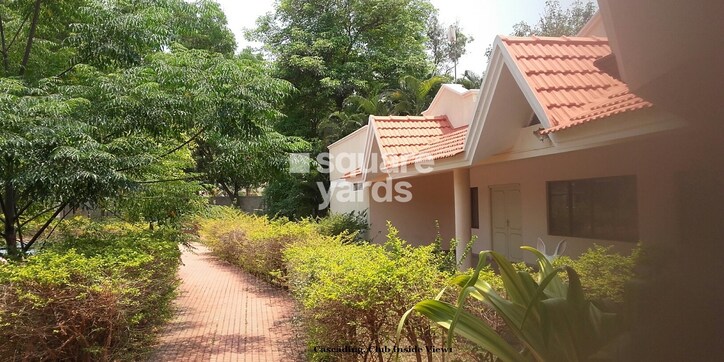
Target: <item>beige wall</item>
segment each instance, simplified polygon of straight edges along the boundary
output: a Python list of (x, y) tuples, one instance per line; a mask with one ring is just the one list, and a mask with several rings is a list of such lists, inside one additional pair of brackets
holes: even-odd
[[(548, 235), (546, 182), (551, 181), (627, 175), (635, 175), (637, 179), (638, 222), (639, 240), (644, 243), (696, 243), (691, 234), (696, 222), (684, 218), (687, 212), (684, 206), (695, 207), (686, 195), (695, 191), (710, 193), (714, 199), (721, 192), (724, 185), (709, 185), (707, 191), (695, 190), (681, 185), (694, 184), (698, 178), (721, 180), (724, 174), (724, 163), (720, 157), (724, 152), (724, 143), (716, 143), (716, 134), (680, 129), (639, 138), (623, 143), (538, 157), (474, 166), (470, 170), (470, 187), (478, 187), (480, 228), (471, 231), (477, 238), (474, 253), (491, 249), (490, 186), (518, 184), (521, 192), (523, 236), (524, 244), (535, 245), (536, 239), (541, 236), (549, 246), (564, 238), (569, 242), (565, 255), (576, 256), (596, 244), (614, 245), (614, 250), (626, 253), (636, 245), (632, 242), (600, 240)], [(386, 233), (386, 221), (390, 220), (400, 231), (400, 235), (414, 245), (428, 244), (435, 236), (434, 220), (439, 220), (441, 232), (446, 242), (454, 236), (453, 172), (449, 172), (398, 180), (411, 182), (413, 198), (409, 203), (392, 202), (384, 203), (370, 201), (371, 236), (378, 242), (384, 242)], [(687, 223), (688, 230), (680, 230), (683, 221)], [(525, 252), (527, 262), (535, 261)]]
[(676, 184), (677, 171), (685, 169), (691, 156), (682, 151), (690, 149), (691, 143), (677, 131), (667, 134), (627, 143), (540, 157), (473, 167), (471, 171), (471, 187), (479, 187), (479, 204), (480, 228), (472, 231), (478, 238), (475, 251), (491, 249), (490, 220), (490, 187), (495, 185), (519, 184), (522, 202), (523, 239), (525, 244), (534, 245), (537, 238), (541, 237), (550, 245), (563, 238), (567, 239), (568, 249), (566, 255), (574, 256), (578, 255), (596, 243), (614, 246), (617, 251), (628, 252), (635, 244), (631, 242), (609, 241), (547, 235), (547, 209), (546, 182), (551, 181), (625, 175), (636, 175), (639, 219), (639, 234), (641, 242), (673, 242), (678, 236), (676, 206), (677, 189)]
[(453, 172), (435, 174), (397, 181), (395, 182), (410, 182), (411, 186), (409, 189), (412, 194), (411, 202), (403, 203), (394, 201), (390, 202), (376, 202), (370, 198), (369, 210), (370, 226), (370, 237), (374, 238), (374, 242), (381, 243), (385, 241), (387, 232), (386, 221), (390, 220), (400, 232), (400, 237), (414, 245), (425, 245), (431, 243), (436, 236), (435, 220), (439, 220), (440, 230), (445, 246), (449, 240), (454, 237)]
[(330, 202), (329, 206), (332, 213), (348, 213), (354, 211), (361, 212), (367, 210), (369, 206), (364, 190), (360, 189), (355, 191), (353, 183), (362, 183), (361, 176), (346, 180), (342, 178), (345, 173), (353, 171), (358, 168), (362, 168), (365, 147), (368, 134), (369, 126), (365, 126), (329, 146), (330, 178), (331, 183), (329, 192)]
[(368, 135), (369, 126), (366, 125), (329, 146), (330, 180), (340, 180), (345, 173), (353, 171), (357, 168), (361, 168), (366, 143)]
[(335, 180), (331, 181), (330, 200), (330, 211), (335, 213), (365, 212), (369, 207), (368, 194), (366, 190), (362, 189), (354, 190), (354, 183), (361, 183), (363, 182), (359, 179), (348, 182), (341, 180)]

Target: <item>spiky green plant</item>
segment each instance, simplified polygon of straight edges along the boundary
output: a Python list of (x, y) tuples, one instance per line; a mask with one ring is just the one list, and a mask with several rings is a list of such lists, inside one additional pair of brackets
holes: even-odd
[[(617, 315), (603, 311), (585, 299), (578, 274), (568, 266), (554, 268), (542, 253), (531, 247), (521, 247), (537, 256), (540, 272), (517, 271), (503, 255), (493, 251), (483, 252), (478, 265), (472, 275), (460, 275), (451, 282), (461, 288), (456, 306), (439, 300), (442, 293), (436, 298), (419, 302), (404, 315), (399, 324), (398, 331), (402, 329), (408, 315), (414, 311), (420, 312), (432, 321), (448, 330), (448, 344), (452, 343), (454, 335), (460, 336), (489, 351), (503, 361), (579, 361), (588, 360), (603, 349), (618, 333)], [(494, 309), (505, 322), (507, 327), (516, 338), (517, 343), (507, 340), (482, 320), (463, 309), (469, 295)], [(506, 298), (494, 290), (488, 282), (479, 278), (481, 270), (488, 264), (488, 256), (498, 267), (503, 281)], [(559, 275), (563, 271), (569, 276), (567, 285)]]

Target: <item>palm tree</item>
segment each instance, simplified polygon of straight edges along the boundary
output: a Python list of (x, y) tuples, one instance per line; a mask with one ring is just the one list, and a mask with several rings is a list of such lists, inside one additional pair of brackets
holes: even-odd
[(434, 76), (429, 79), (421, 80), (412, 76), (405, 76), (400, 81), (400, 87), (389, 94), (389, 97), (394, 106), (391, 112), (396, 115), (419, 115), (430, 105), (435, 94), (440, 87), (447, 79), (440, 76)]
[(370, 115), (389, 115), (392, 111), (392, 107), (388, 93), (383, 91), (381, 86), (374, 87), (367, 98), (360, 95), (351, 95), (344, 100), (343, 106), (343, 110), (337, 111), (329, 115), (328, 118), (322, 121), (319, 126), (319, 131), (321, 139), (328, 145), (361, 127), (367, 124), (368, 119)]

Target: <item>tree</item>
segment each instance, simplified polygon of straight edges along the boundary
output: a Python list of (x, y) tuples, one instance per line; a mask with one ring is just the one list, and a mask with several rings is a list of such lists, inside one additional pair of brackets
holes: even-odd
[(331, 0), (283, 0), (277, 2), (273, 12), (257, 20), (257, 27), (246, 34), (253, 39), (263, 42), (266, 48), (274, 57), (279, 76), (291, 82), (300, 91), (289, 99), (285, 108), (288, 119), (281, 123), (277, 129), (284, 134), (302, 136), (309, 140), (318, 137), (318, 125), (332, 113), (341, 110), (344, 100), (352, 94), (366, 95), (373, 84), (391, 85), (404, 75), (423, 76), (430, 71), (425, 52), (425, 23), (434, 10), (428, 0), (351, 0), (342, 2)]
[[(173, 21), (186, 4), (183, 0), (110, 1), (76, 0), (49, 2), (24, 0), (4, 2), (0, 7), (0, 51), (2, 58), (0, 89), (0, 177), (3, 236), (9, 254), (15, 255), (28, 250), (72, 207), (97, 203), (157, 181), (165, 174), (154, 168), (185, 147), (193, 147), (208, 133), (222, 136), (251, 137), (268, 128), (270, 120), (279, 119), (278, 101), (291, 91), (291, 86), (238, 58), (201, 49), (209, 45), (191, 35), (204, 33), (216, 20), (189, 22)], [(215, 34), (229, 33), (222, 20), (218, 20)], [(191, 50), (173, 41), (190, 42)], [(168, 24), (187, 24), (181, 30)]]
[(581, 0), (576, 0), (566, 9), (562, 9), (561, 5), (559, 0), (547, 0), (545, 4), (545, 9), (537, 24), (531, 25), (523, 21), (518, 23), (513, 26), (513, 36), (548, 36), (552, 37), (567, 36), (572, 36), (578, 33), (596, 12), (597, 8), (595, 2), (588, 0), (585, 3)]
[(326, 215), (326, 210), (320, 210), (318, 206), (324, 203), (323, 197), (320, 193), (317, 182), (324, 182), (325, 187), (329, 188), (329, 183), (314, 167), (309, 174), (284, 174), (270, 182), (264, 190), (264, 201), (266, 205), (268, 215), (272, 217), (285, 217), (292, 220), (295, 220), (306, 217), (317, 217)]
[(191, 49), (201, 49), (228, 55), (232, 55), (236, 48), (236, 42), (233, 34), (228, 27), (226, 16), (218, 3), (210, 0), (199, 0), (195, 2), (188, 2), (183, 1), (176, 4), (176, 8), (173, 19), (175, 23), (173, 27), (177, 29), (176, 33), (173, 40)]
[[(547, 0), (545, 3), (545, 9), (539, 20), (536, 24), (532, 25), (522, 21), (513, 26), (513, 36), (547, 36), (552, 37), (569, 36), (573, 36), (577, 34), (596, 12), (597, 8), (596, 4), (590, 0), (584, 2), (580, 0), (575, 0), (567, 9), (563, 10), (559, 0)], [(486, 57), (490, 57), (492, 50), (492, 45), (489, 45), (485, 53)]]
[(288, 137), (273, 131), (267, 131), (250, 139), (240, 139), (215, 135), (210, 135), (200, 142), (197, 150), (199, 162), (199, 170), (205, 174), (210, 182), (220, 187), (229, 198), (232, 204), (241, 207), (241, 191), (261, 187), (282, 176), (288, 171), (287, 164), (289, 153), (309, 151), (310, 145), (305, 141), (297, 137)]
[(340, 139), (367, 124), (370, 115), (388, 115), (392, 113), (392, 102), (388, 91), (383, 90), (382, 85), (373, 86), (369, 96), (365, 97), (361, 95), (352, 95), (345, 99), (342, 110), (330, 114), (328, 118), (321, 122), (319, 126), (319, 134), (322, 140), (323, 144), (330, 144)]
[(151, 166), (146, 180), (139, 180), (134, 187), (129, 190), (122, 190), (121, 194), (108, 200), (108, 205), (111, 210), (121, 214), (126, 220), (136, 222), (142, 221), (148, 223), (151, 229), (156, 225), (176, 225), (185, 218), (198, 212), (207, 201), (201, 194), (204, 189), (197, 176), (189, 173), (195, 163), (189, 148), (185, 147), (173, 153)]
[[(339, 113), (351, 107), (344, 102), (351, 96), (370, 97), (375, 86), (387, 89), (395, 85), (400, 78), (407, 75), (423, 78), (432, 70), (425, 49), (427, 19), (435, 11), (428, 0), (281, 0), (276, 3), (273, 12), (258, 19), (256, 28), (246, 32), (247, 37), (264, 43), (264, 48), (274, 58), (275, 75), (292, 83), (297, 90), (285, 103), (282, 112), (288, 116), (276, 124), (275, 130), (284, 135), (302, 137), (312, 145), (312, 157), (326, 150), (326, 146), (351, 129), (352, 121), (345, 125), (331, 125), (347, 116)], [(268, 206), (273, 214), (278, 210), (283, 210), (280, 214), (296, 217), (319, 214), (317, 207), (322, 201), (316, 183), (330, 184), (326, 173), (313, 173), (304, 176), (287, 175), (272, 182), (267, 188), (265, 194)]]
[[(3, 2), (0, 23), (0, 48), (2, 55), (2, 77), (0, 81), (0, 122), (4, 131), (0, 137), (0, 181), (3, 190), (0, 205), (2, 209), (3, 238), (10, 255), (18, 255), (17, 242), (26, 252), (66, 208), (101, 199), (129, 186), (142, 171), (141, 163), (146, 162), (154, 150), (153, 131), (139, 106), (139, 100), (149, 93), (144, 74), (136, 72), (112, 72), (120, 67), (138, 64), (145, 52), (159, 50), (167, 33), (154, 34), (152, 29), (161, 28), (168, 14), (151, 4), (143, 9), (131, 5), (90, 1), (44, 2), (37, 0)], [(111, 33), (116, 36), (100, 43), (101, 35)], [(109, 19), (109, 24), (100, 24), (98, 19)], [(97, 68), (79, 63), (93, 63)], [(23, 231), (31, 232), (25, 240)], [(26, 228), (36, 223), (31, 231)], [(109, 69), (103, 73), (99, 68)]]
[(478, 89), (481, 87), (484, 76), (484, 72), (482, 76), (470, 70), (466, 70), (461, 78), (455, 79), (455, 83), (463, 85), (467, 89)]

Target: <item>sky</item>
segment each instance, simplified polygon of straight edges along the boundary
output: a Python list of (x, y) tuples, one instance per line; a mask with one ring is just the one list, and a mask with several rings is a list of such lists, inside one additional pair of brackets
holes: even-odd
[[(487, 59), (484, 54), (486, 49), (493, 41), (496, 35), (510, 33), (514, 24), (523, 20), (529, 23), (537, 22), (544, 8), (544, 0), (431, 0), (432, 4), (439, 9), (439, 19), (446, 24), (451, 24), (458, 20), (463, 33), (473, 36), (474, 40), (466, 46), (466, 54), (462, 56), (458, 63), (457, 71), (459, 76), (466, 70), (471, 70), (479, 74), (486, 70), (487, 64)], [(259, 47), (260, 44), (247, 41), (242, 34), (244, 28), (253, 28), (258, 17), (273, 10), (274, 0), (217, 0), (220, 4), (227, 17), (230, 29), (234, 32), (240, 49), (248, 46)], [(562, 1), (563, 5), (571, 1)]]

